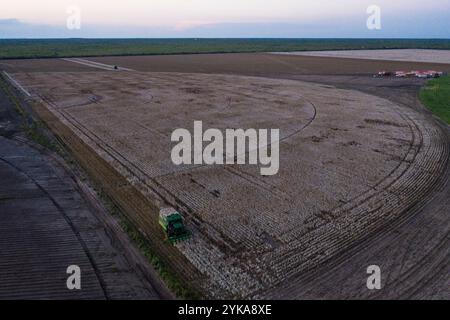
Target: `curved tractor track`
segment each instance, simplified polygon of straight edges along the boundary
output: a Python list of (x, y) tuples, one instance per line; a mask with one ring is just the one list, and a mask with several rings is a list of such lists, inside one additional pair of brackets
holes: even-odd
[[(367, 236), (347, 246), (343, 243), (338, 246), (347, 249), (308, 272), (294, 276), (278, 287), (264, 293), (259, 297), (272, 298), (329, 298), (334, 299), (355, 298), (396, 299), (433, 298), (448, 299), (450, 295), (448, 274), (449, 270), (450, 246), (450, 176), (448, 130), (437, 125), (427, 128), (408, 118), (415, 131), (415, 141), (402, 161), (409, 165), (386, 177), (372, 190), (361, 195), (348, 204), (336, 208), (332, 211), (335, 216), (346, 210), (349, 214), (356, 214), (365, 207), (368, 214), (379, 217), (381, 206), (372, 211), (368, 209), (371, 203), (375, 204), (380, 199), (384, 199), (383, 208), (389, 207), (389, 213), (395, 217), (388, 224), (385, 220), (371, 226), (372, 230), (366, 230)], [(370, 291), (365, 288), (365, 278), (361, 276), (365, 271), (365, 267), (375, 264), (384, 267), (383, 290)], [(416, 185), (427, 186), (421, 189)], [(430, 159), (438, 160), (430, 163)]]
[[(191, 241), (177, 245), (178, 252), (192, 265), (178, 264), (179, 272), (186, 275), (192, 266), (202, 277), (201, 287), (205, 294), (214, 297), (301, 298), (335, 298), (445, 296), (448, 270), (449, 190), (448, 185), (449, 133), (425, 114), (391, 101), (356, 91), (297, 81), (232, 76), (152, 73), (100, 73), (18, 74), (14, 76), (62, 122), (144, 194), (160, 203), (168, 203), (182, 211), (193, 234)], [(174, 167), (170, 161), (170, 131), (180, 127), (189, 128), (197, 116), (213, 127), (246, 126), (273, 128), (278, 125), (284, 133), (280, 143), (281, 166), (279, 175), (267, 178), (260, 177), (256, 166)], [(385, 290), (374, 292), (365, 287), (367, 265), (381, 265)], [(157, 236), (144, 228), (157, 222), (144, 215), (136, 222), (150, 238)], [(82, 97), (77, 103), (77, 95), (89, 89), (89, 95), (103, 97), (86, 104)], [(61, 87), (61, 93), (50, 90), (56, 83)], [(312, 115), (308, 105), (315, 106)], [(427, 233), (419, 236), (422, 227)]]
[[(388, 99), (403, 108), (399, 112), (415, 114), (427, 124), (427, 131), (432, 133), (431, 137), (426, 133), (426, 141), (433, 141), (438, 146), (437, 153), (429, 154), (430, 158), (441, 156), (436, 167), (431, 166), (429, 172), (435, 174), (434, 183), (430, 184), (428, 192), (414, 195), (411, 205), (404, 210), (399, 217), (388, 224), (380, 227), (366, 237), (361, 238), (340, 254), (307, 273), (295, 277), (278, 288), (265, 293), (264, 297), (279, 298), (288, 298), (359, 299), (450, 299), (450, 280), (448, 276), (450, 269), (450, 161), (449, 153), (450, 145), (450, 129), (447, 124), (435, 119), (427, 108), (420, 103), (418, 93), (424, 81), (411, 79), (399, 80), (372, 79), (368, 77), (348, 76), (296, 76), (294, 78), (347, 89), (354, 89)], [(365, 272), (365, 267), (373, 264), (381, 265), (383, 273), (382, 281), (383, 289), (372, 291), (366, 289), (365, 278), (359, 276)], [(420, 148), (423, 149), (423, 136), (419, 129)], [(417, 129), (417, 122), (410, 121)], [(426, 156), (421, 162), (427, 161)]]

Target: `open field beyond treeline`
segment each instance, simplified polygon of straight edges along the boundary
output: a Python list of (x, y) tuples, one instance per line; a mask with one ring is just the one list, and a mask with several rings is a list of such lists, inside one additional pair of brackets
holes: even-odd
[[(373, 79), (371, 74), (380, 70), (423, 69), (450, 70), (447, 64), (384, 61), (258, 54), (205, 55), (90, 58), (86, 60), (5, 60), (0, 64), (34, 101), (36, 110), (91, 175), (124, 210), (134, 224), (146, 235), (156, 252), (190, 285), (200, 290), (206, 297), (283, 298), (380, 298), (419, 297), (450, 298), (448, 281), (450, 239), (449, 128), (436, 121), (420, 104), (416, 94), (425, 81), (418, 79)], [(205, 128), (280, 128), (280, 171), (276, 176), (261, 177), (258, 167), (249, 165), (175, 166), (170, 160), (171, 132), (179, 127), (192, 130), (194, 120), (202, 120)], [(164, 241), (158, 222), (158, 207), (169, 204), (181, 211), (192, 234), (192, 239), (172, 247)], [(384, 291), (372, 292), (365, 287), (367, 265), (381, 265), (385, 276)]]
[(387, 61), (399, 61), (420, 62), (437, 63), (450, 64), (450, 50), (428, 50), (406, 49), (399, 50), (352, 50), (330, 51), (316, 51), (298, 52), (276, 53), (278, 54), (301, 55), (309, 56), (341, 58), (360, 59), (382, 60)]

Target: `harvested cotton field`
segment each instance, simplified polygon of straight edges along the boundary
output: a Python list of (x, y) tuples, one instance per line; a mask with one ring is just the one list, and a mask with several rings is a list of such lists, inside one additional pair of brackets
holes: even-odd
[(395, 61), (399, 61), (435, 63), (450, 64), (450, 51), (446, 50), (416, 49), (392, 49), (388, 50), (352, 50), (330, 51), (313, 51), (297, 52), (275, 53), (278, 54), (295, 55), (320, 57), (339, 58), (361, 59)]
[[(129, 208), (130, 219), (151, 241), (160, 255), (165, 257), (175, 271), (209, 297), (270, 297), (299, 298), (305, 293), (295, 286), (303, 282), (302, 276), (346, 252), (367, 237), (405, 217), (406, 212), (422, 201), (426, 201), (446, 171), (449, 154), (447, 133), (432, 122), (428, 116), (402, 104), (356, 90), (342, 89), (329, 85), (299, 81), (230, 75), (180, 73), (114, 72), (108, 71), (80, 72), (20, 72), (11, 74), (39, 105), (36, 109), (41, 116), (86, 166), (90, 165), (92, 171), (123, 207)], [(174, 165), (170, 157), (172, 146), (170, 135), (177, 127), (191, 130), (195, 120), (202, 120), (205, 128), (266, 128), (280, 129), (280, 169), (277, 175), (262, 177), (257, 166), (245, 165)], [(183, 214), (193, 238), (174, 247), (164, 242), (164, 236), (158, 225), (158, 208), (164, 205), (174, 206)], [(130, 192), (131, 188), (138, 190), (140, 196)]]

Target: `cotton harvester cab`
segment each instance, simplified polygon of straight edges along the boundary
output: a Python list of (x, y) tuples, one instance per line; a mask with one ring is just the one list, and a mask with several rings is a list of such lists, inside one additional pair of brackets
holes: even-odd
[(170, 243), (174, 244), (178, 242), (183, 241), (189, 238), (191, 234), (189, 230), (186, 229), (181, 214), (173, 208), (161, 208), (159, 216), (159, 223), (165, 232), (166, 236)]

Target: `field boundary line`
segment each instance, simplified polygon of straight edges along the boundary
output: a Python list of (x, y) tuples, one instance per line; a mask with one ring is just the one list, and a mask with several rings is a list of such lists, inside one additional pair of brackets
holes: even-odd
[(81, 61), (78, 61), (74, 59), (68, 58), (62, 58), (62, 60), (74, 63), (76, 63), (87, 66), (95, 68), (98, 68), (103, 70), (107, 70), (109, 71), (113, 70), (113, 67), (108, 68), (103, 66), (96, 65)]
[(128, 68), (118, 67), (118, 69), (114, 69), (115, 66), (101, 63), (88, 60), (79, 58), (60, 58), (65, 61), (66, 61), (80, 64), (88, 66), (105, 70), (109, 70), (128, 71), (136, 71)]
[[(73, 58), (74, 60), (88, 63), (94, 65), (96, 65), (101, 66), (114, 68), (114, 65), (111, 65), (102, 63), (89, 60), (80, 58)], [(118, 70), (129, 71), (136, 71), (134, 70), (129, 68), (121, 67), (118, 66)]]
[(3, 71), (3, 74), (8, 78), (12, 85), (24, 93), (29, 97), (31, 97), (31, 94), (16, 80), (8, 73), (5, 71)]

